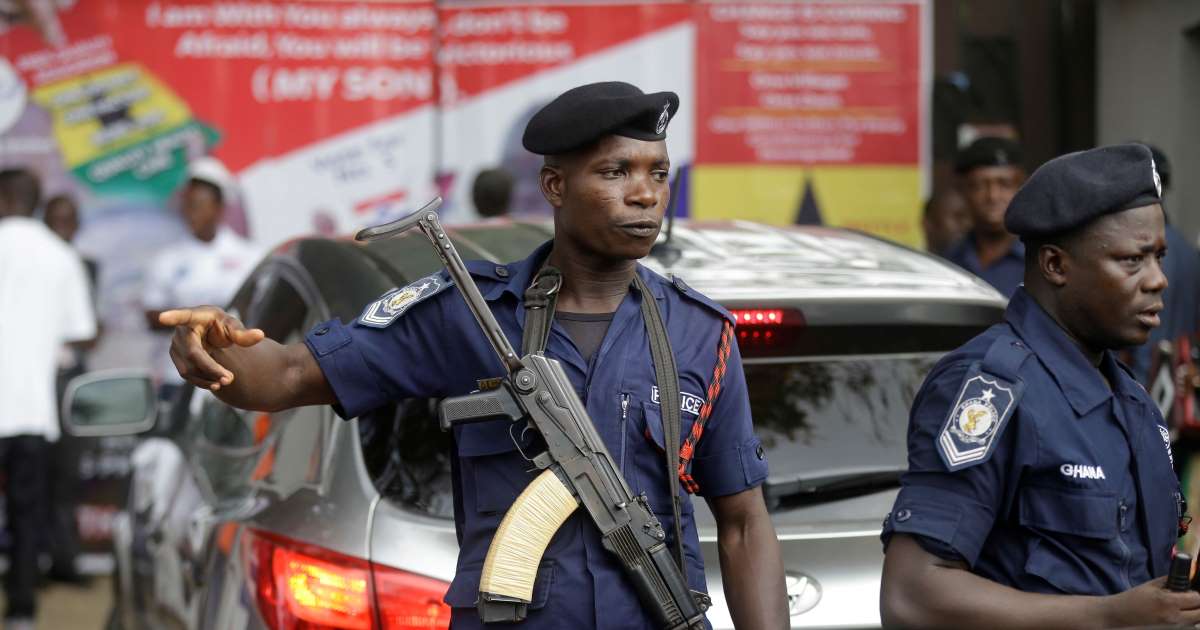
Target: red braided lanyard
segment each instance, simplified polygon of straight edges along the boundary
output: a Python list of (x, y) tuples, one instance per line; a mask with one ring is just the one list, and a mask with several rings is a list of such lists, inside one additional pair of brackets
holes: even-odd
[(716, 400), (719, 395), (726, 371), (728, 358), (732, 348), (734, 328), (732, 324), (725, 320), (723, 327), (718, 349), (718, 356), (713, 375), (708, 388), (706, 399), (702, 406), (689, 434), (686, 438), (680, 450), (679, 477), (686, 491), (692, 494), (697, 493), (699, 489), (698, 485), (690, 474), (691, 465), (696, 445), (701, 437), (706, 423), (710, 416)]

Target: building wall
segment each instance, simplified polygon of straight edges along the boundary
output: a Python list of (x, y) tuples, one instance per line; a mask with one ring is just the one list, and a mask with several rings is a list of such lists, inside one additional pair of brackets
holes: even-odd
[(1157, 144), (1171, 161), (1172, 179), (1167, 205), (1172, 221), (1194, 241), (1200, 232), (1200, 2), (1188, 0), (1104, 0), (1099, 3), (1097, 19), (1097, 140), (1102, 145), (1140, 139)]

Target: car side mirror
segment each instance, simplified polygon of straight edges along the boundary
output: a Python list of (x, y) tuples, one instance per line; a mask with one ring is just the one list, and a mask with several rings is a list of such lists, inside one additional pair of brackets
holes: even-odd
[(153, 383), (148, 373), (142, 370), (110, 370), (84, 374), (73, 379), (68, 384), (64, 398), (62, 415), (66, 430), (73, 435), (82, 437), (131, 435), (147, 431), (154, 426), (157, 415), (157, 399)]

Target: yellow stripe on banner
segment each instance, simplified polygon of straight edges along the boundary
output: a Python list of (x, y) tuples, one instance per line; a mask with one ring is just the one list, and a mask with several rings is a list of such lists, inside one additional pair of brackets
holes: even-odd
[(33, 95), (35, 101), (53, 115), (53, 131), (67, 166), (71, 168), (154, 137), (164, 130), (178, 127), (191, 119), (191, 110), (171, 89), (139, 64), (123, 63), (100, 70), (82, 74), (37, 88)]
[(825, 224), (862, 230), (913, 247), (920, 247), (924, 241), (920, 226), (921, 208), (921, 172), (917, 166), (821, 166), (713, 165), (696, 165), (691, 172), (691, 217), (701, 220), (740, 219), (779, 225), (794, 224), (801, 208), (806, 186), (810, 186), (813, 200)]

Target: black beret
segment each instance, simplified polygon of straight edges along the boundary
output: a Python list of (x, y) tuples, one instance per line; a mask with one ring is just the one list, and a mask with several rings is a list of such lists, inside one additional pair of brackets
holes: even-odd
[(678, 96), (672, 92), (644, 93), (633, 85), (622, 82), (599, 82), (573, 88), (560, 95), (536, 113), (526, 127), (522, 140), (524, 147), (535, 154), (548, 155), (562, 154), (588, 145), (606, 135), (613, 134), (649, 141), (665, 140), (667, 125), (680, 106)]
[(1150, 150), (1142, 144), (1123, 144), (1097, 148), (1061, 156), (1047, 162), (1037, 169), (1016, 194), (1008, 206), (1005, 217), (1005, 225), (1008, 231), (1019, 236), (1045, 237), (1061, 234), (1084, 225), (1101, 216), (1151, 204), (1161, 204), (1161, 182)]
[(964, 174), (976, 168), (996, 166), (1022, 166), (1022, 153), (1020, 145), (1011, 139), (996, 137), (982, 137), (977, 139), (957, 154), (955, 161), (955, 173)]

